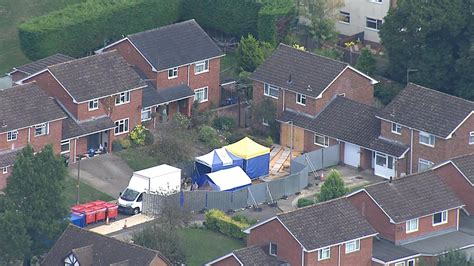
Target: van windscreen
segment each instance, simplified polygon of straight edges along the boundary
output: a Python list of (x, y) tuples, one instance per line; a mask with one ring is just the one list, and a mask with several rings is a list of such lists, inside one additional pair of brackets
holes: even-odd
[(139, 192), (132, 190), (128, 188), (121, 194), (120, 198), (126, 201), (134, 201), (137, 197), (139, 193)]

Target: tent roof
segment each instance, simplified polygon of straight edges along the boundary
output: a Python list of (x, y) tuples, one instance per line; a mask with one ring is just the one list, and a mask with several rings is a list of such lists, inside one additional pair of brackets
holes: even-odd
[(236, 155), (242, 158), (247, 160), (262, 155), (269, 153), (270, 153), (270, 149), (255, 142), (249, 138), (247, 137), (246, 137), (241, 140), (235, 143), (226, 146), (227, 150)]
[(251, 180), (244, 171), (240, 167), (236, 166), (237, 167), (230, 168), (207, 174), (210, 180), (219, 187), (221, 191), (231, 190), (231, 189), (240, 187), (251, 184)]
[[(216, 149), (210, 152), (209, 153), (195, 158), (196, 161), (206, 165), (211, 168), (215, 163), (222, 163), (224, 166), (231, 165), (237, 160), (240, 160), (240, 158), (234, 155), (224, 148), (219, 148), (221, 149)], [(221, 160), (219, 161), (215, 162), (217, 161), (215, 160)]]

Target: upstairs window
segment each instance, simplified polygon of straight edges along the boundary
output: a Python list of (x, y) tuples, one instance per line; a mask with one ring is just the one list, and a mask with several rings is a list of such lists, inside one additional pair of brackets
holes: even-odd
[(130, 91), (125, 91), (127, 92), (123, 92), (117, 95), (115, 103), (115, 105), (120, 105), (131, 102), (130, 101)]
[(33, 126), (35, 127), (35, 137), (43, 136), (44, 135), (48, 134), (49, 123), (43, 123), (41, 124)]
[(419, 160), (418, 167), (418, 172), (422, 172), (427, 170), (431, 168), (434, 164), (433, 162), (423, 159), (420, 158)]
[(419, 133), (419, 143), (427, 146), (434, 147), (435, 145), (435, 136), (431, 134), (421, 131)]
[(339, 22), (345, 23), (349, 24), (350, 22), (350, 13), (348, 12), (340, 11), (339, 16)]
[(329, 145), (329, 137), (317, 134), (314, 134), (314, 144), (324, 147), (328, 147)]
[(269, 254), (275, 256), (277, 256), (277, 244), (270, 242), (269, 249)]
[(469, 134), (469, 144), (472, 145), (474, 144), (474, 131), (471, 131)]
[(296, 103), (304, 106), (306, 105), (306, 95), (297, 93), (296, 96)]
[(17, 130), (15, 130), (7, 132), (7, 141), (12, 141), (17, 140), (18, 132)]
[(199, 74), (201, 73), (208, 72), (209, 70), (209, 60), (205, 60), (203, 61), (202, 61), (195, 63), (195, 74)]
[(435, 213), (433, 216), (433, 226), (441, 225), (442, 224), (446, 224), (448, 221), (448, 211), (441, 211), (443, 212)]
[(146, 107), (148, 108), (143, 108), (141, 112), (141, 120), (142, 122), (145, 121), (151, 120), (151, 113), (152, 115), (151, 107)]
[(208, 100), (208, 87), (203, 87), (205, 88), (196, 89), (195, 92), (195, 101), (197, 101), (199, 103), (207, 102)]
[(418, 222), (419, 222), (418, 218), (414, 219), (413, 219), (406, 221), (406, 233), (410, 233), (418, 231)]
[(392, 127), (391, 132), (397, 134), (401, 135), (401, 131), (402, 127), (401, 125), (396, 123), (392, 123), (391, 125)]
[(354, 252), (360, 250), (360, 239), (356, 239), (358, 240), (351, 241), (346, 243), (345, 246), (345, 252), (346, 254)]
[(382, 24), (382, 20), (367, 17), (366, 20), (366, 27), (374, 30), (379, 31)]
[(326, 248), (325, 248), (318, 250), (318, 261), (329, 259), (330, 259), (330, 247)]
[(279, 95), (279, 89), (276, 87), (266, 83), (264, 85), (264, 95), (267, 96), (277, 99), (278, 99)]
[(98, 99), (94, 99), (96, 100), (92, 100), (88, 102), (88, 109), (89, 111), (96, 110), (97, 110), (99, 106), (99, 102)]
[(63, 140), (65, 141), (61, 141), (61, 154), (67, 153), (70, 152), (70, 140)]
[(169, 69), (168, 72), (168, 79), (170, 79), (177, 78), (178, 76), (178, 69), (177, 67), (175, 68)]

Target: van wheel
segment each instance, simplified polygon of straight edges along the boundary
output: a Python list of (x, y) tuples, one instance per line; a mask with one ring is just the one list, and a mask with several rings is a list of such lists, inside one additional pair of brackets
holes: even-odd
[(140, 213), (140, 212), (139, 208), (135, 208), (134, 210), (133, 208), (133, 215), (136, 215)]

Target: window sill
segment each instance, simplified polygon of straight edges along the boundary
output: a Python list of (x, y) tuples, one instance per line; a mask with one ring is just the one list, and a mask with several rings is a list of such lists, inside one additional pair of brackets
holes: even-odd
[(306, 106), (306, 104), (304, 104), (296, 102), (298, 105), (302, 106)]
[(120, 136), (118, 135), (128, 134), (129, 132), (130, 131), (126, 131), (122, 132), (116, 133), (114, 131), (114, 136)]
[(168, 77), (168, 80), (170, 80), (178, 78), (178, 76), (173, 76), (175, 77)]
[(406, 235), (407, 234), (418, 232), (418, 230), (415, 230), (411, 231), (406, 231)]
[(100, 108), (97, 108), (93, 109), (88, 109), (88, 111), (94, 111), (99, 109)]
[(33, 137), (40, 137), (48, 135), (46, 134), (42, 134), (40, 135), (36, 135)]
[(17, 140), (18, 139), (10, 139), (12, 140), (7, 140), (7, 142), (13, 142)]
[(374, 31), (375, 32), (379, 32), (380, 30), (367, 27), (364, 28), (367, 30)]
[(402, 135), (401, 131), (400, 133), (395, 131), (391, 131), (391, 133), (398, 135)]
[(264, 96), (276, 99), (280, 99), (277, 97), (266, 94), (264, 94)]
[(433, 148), (436, 146), (434, 145), (427, 144), (425, 143), (419, 142), (419, 144), (429, 147)]
[(350, 25), (350, 22), (338, 21), (338, 23), (345, 25)]
[(150, 121), (151, 119), (152, 118), (148, 118), (146, 119), (141, 119), (141, 123), (142, 122)]
[(120, 103), (119, 104), (115, 103), (115, 106), (118, 106), (130, 103), (130, 101), (126, 102)]
[(432, 226), (434, 227), (443, 225), (448, 224), (448, 221), (444, 222), (435, 224), (433, 222)]
[(356, 252), (360, 250), (361, 249), (357, 249), (355, 250), (347, 252), (346, 250), (345, 254), (348, 254)]
[(198, 101), (199, 104), (203, 103), (208, 102), (208, 99), (200, 101)]
[(330, 147), (329, 146), (328, 144), (327, 146), (322, 144), (316, 143), (313, 144), (324, 148)]
[(208, 70), (204, 70), (206, 71), (197, 72), (193, 73), (196, 75), (203, 74), (203, 73), (207, 73), (210, 71)]

